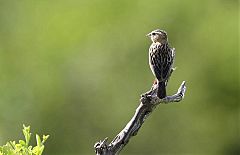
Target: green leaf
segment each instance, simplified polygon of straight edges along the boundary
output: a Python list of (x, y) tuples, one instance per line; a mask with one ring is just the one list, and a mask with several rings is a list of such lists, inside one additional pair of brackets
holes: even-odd
[(24, 137), (25, 135), (26, 146), (28, 146), (30, 139), (31, 135), (30, 130), (30, 126), (26, 127), (24, 124), (23, 127), (24, 128), (23, 131)]
[(20, 144), (25, 147), (26, 145), (25, 141), (21, 140), (19, 140), (19, 144)]
[(43, 135), (43, 139), (42, 144), (46, 143), (45, 142), (49, 137), (49, 135)]
[(41, 147), (42, 143), (41, 145), (41, 139), (39, 135), (37, 133), (36, 136), (37, 146)]

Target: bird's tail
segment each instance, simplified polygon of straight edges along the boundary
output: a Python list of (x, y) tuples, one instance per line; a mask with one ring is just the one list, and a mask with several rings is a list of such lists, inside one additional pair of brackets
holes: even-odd
[(166, 97), (166, 87), (165, 82), (160, 82), (158, 83), (158, 87), (157, 96), (161, 99), (162, 99)]

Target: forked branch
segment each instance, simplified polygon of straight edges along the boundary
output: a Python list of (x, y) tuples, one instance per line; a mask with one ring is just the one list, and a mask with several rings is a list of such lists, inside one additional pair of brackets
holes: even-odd
[(102, 142), (101, 140), (94, 145), (95, 151), (97, 155), (114, 155), (119, 153), (128, 142), (132, 136), (138, 135), (137, 134), (138, 130), (139, 130), (146, 119), (149, 115), (155, 108), (155, 107), (161, 103), (165, 103), (165, 104), (174, 102), (178, 102), (182, 100), (184, 96), (186, 90), (185, 81), (183, 81), (179, 88), (177, 93), (171, 96), (168, 96), (160, 100), (157, 96), (157, 85), (153, 85), (153, 86), (150, 91), (142, 95), (140, 100), (140, 104), (136, 110), (135, 114), (122, 131), (108, 144), (107, 143), (108, 138), (105, 138)]

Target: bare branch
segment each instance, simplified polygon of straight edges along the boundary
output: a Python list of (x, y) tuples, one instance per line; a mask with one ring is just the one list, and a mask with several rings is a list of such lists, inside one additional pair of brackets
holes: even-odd
[(107, 139), (109, 138), (106, 138), (102, 141), (97, 142), (94, 146), (96, 154), (99, 155), (113, 155), (118, 154), (129, 141), (131, 137), (137, 135), (138, 130), (139, 130), (146, 119), (149, 115), (156, 107), (158, 104), (163, 103), (167, 104), (173, 102), (177, 102), (181, 101), (184, 97), (185, 92), (186, 90), (185, 81), (183, 81), (179, 88), (177, 93), (171, 96), (168, 96), (160, 100), (157, 96), (157, 85), (153, 85), (150, 91), (142, 95), (140, 100), (140, 104), (136, 110), (135, 114), (122, 131), (114, 138), (110, 144), (107, 144)]

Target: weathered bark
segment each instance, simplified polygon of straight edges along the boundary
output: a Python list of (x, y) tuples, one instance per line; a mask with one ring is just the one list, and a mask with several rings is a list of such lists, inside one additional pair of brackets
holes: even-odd
[(156, 107), (158, 105), (161, 103), (165, 103), (165, 104), (173, 102), (177, 102), (181, 101), (184, 97), (185, 91), (186, 89), (185, 82), (184, 80), (179, 88), (177, 93), (171, 96), (168, 96), (160, 100), (157, 96), (157, 85), (153, 85), (150, 91), (146, 93), (141, 96), (140, 103), (133, 117), (132, 118), (121, 132), (114, 138), (110, 144), (107, 144), (107, 139), (109, 138), (105, 138), (102, 142), (101, 140), (94, 145), (95, 151), (97, 155), (114, 155), (119, 153), (128, 142), (132, 136), (138, 135), (137, 134), (138, 130), (139, 130), (146, 119)]

